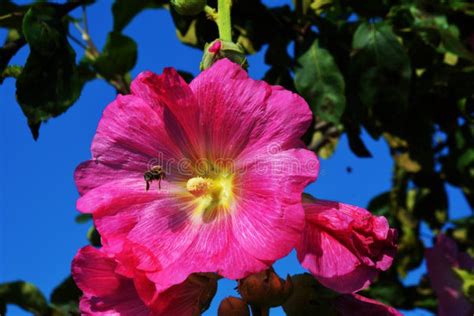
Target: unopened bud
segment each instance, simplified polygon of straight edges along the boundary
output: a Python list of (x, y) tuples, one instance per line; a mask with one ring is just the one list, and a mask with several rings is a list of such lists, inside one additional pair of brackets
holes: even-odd
[(201, 290), (197, 301), (199, 311), (198, 315), (209, 308), (210, 304), (216, 293), (217, 289), (217, 275), (210, 273), (196, 273), (190, 275), (187, 280), (191, 284), (195, 287), (197, 287)]
[(230, 42), (218, 39), (206, 45), (204, 49), (204, 54), (200, 66), (202, 71), (212, 66), (217, 60), (221, 59), (226, 58), (238, 64), (242, 67), (246, 69), (248, 65), (246, 57), (244, 50), (241, 45)]
[(254, 274), (239, 281), (238, 288), (239, 292), (244, 300), (248, 302), (249, 304), (264, 307), (273, 307), (282, 305), (292, 293), (293, 287), (292, 281), (290, 276), (288, 276), (286, 281), (280, 278), (272, 269), (269, 269), (264, 271)]
[(183, 15), (189, 16), (196, 15), (202, 12), (204, 9), (206, 5), (206, 0), (171, 0), (171, 3), (174, 8), (178, 14)]
[(250, 313), (249, 308), (246, 302), (239, 298), (235, 297), (228, 297), (222, 301), (219, 306), (218, 311), (218, 316), (250, 316)]

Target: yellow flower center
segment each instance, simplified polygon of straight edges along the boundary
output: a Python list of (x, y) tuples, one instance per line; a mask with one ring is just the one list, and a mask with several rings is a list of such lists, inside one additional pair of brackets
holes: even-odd
[(186, 184), (187, 191), (192, 194), (195, 198), (196, 207), (193, 215), (197, 217), (201, 217), (205, 222), (213, 219), (220, 213), (219, 210), (229, 210), (233, 197), (233, 176), (226, 174), (217, 176), (215, 179), (200, 177), (194, 177), (189, 179)]

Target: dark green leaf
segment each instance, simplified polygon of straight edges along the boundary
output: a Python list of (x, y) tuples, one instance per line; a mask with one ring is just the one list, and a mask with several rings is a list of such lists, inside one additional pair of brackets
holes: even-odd
[(410, 62), (404, 50), (389, 26), (383, 22), (377, 23), (362, 23), (357, 29), (354, 35), (353, 42), (353, 46), (354, 54), (352, 64), (352, 71), (355, 76), (354, 80), (358, 83), (358, 91), (359, 97), (363, 105), (374, 111), (384, 121), (393, 121), (395, 115), (406, 109), (408, 102), (408, 98), (411, 73), (411, 69)]
[(137, 45), (133, 39), (118, 32), (111, 32), (108, 36), (106, 44), (101, 54), (94, 62), (95, 67), (100, 74), (106, 78), (110, 78), (116, 75), (124, 75), (134, 67), (137, 59)]
[(80, 297), (82, 294), (81, 290), (77, 287), (72, 277), (69, 276), (58, 286), (54, 289), (51, 295), (50, 299), (51, 303), (58, 307), (63, 306), (72, 312), (73, 311), (78, 311), (78, 305)]
[(363, 158), (367, 158), (372, 157), (372, 155), (362, 140), (360, 135), (360, 131), (356, 129), (352, 128), (352, 126), (346, 126), (346, 131), (348, 138), (349, 146), (352, 152), (357, 156)]
[(345, 86), (344, 79), (337, 66), (330, 52), (319, 46), (316, 40), (310, 47), (298, 60), (298, 66), (295, 72), (295, 86), (298, 92), (305, 98), (312, 108), (316, 115), (320, 116), (324, 120), (335, 123), (338, 123), (345, 109)]
[(66, 111), (75, 101), (79, 96), (85, 81), (78, 75), (75, 63), (75, 53), (67, 40), (67, 22), (63, 20), (64, 8), (55, 4), (37, 4), (29, 9), (23, 20), (23, 31), (30, 48), (30, 54), (24, 67), (16, 83), (16, 91), (17, 99), (27, 119), (34, 138), (38, 137), (40, 123), (52, 117), (56, 117)]
[(99, 233), (95, 227), (93, 225), (89, 230), (87, 234), (87, 237), (91, 244), (92, 245), (96, 247), (102, 246), (101, 245), (101, 238)]
[(77, 223), (81, 223), (79, 224), (86, 223), (92, 220), (92, 218), (91, 214), (80, 214), (76, 216), (75, 221)]
[(390, 208), (390, 192), (385, 192), (376, 196), (369, 202), (368, 209), (369, 210), (374, 214), (380, 216), (389, 217), (391, 224), (394, 219), (393, 220), (393, 215), (391, 215)]
[(46, 315), (48, 310), (48, 304), (45, 297), (38, 288), (34, 285), (30, 283), (22, 281), (16, 281), (12, 282), (0, 284), (0, 306), (4, 306), (7, 304), (14, 304), (36, 315)]
[(67, 25), (62, 20), (62, 16), (57, 6), (49, 5), (37, 5), (30, 8), (23, 19), (23, 33), (32, 51), (44, 55), (52, 55), (65, 46), (67, 30)]
[(29, 55), (27, 62), (23, 70), (16, 83), (16, 89), (17, 99), (24, 113), (28, 119), (28, 123), (32, 131), (34, 138), (37, 139), (40, 123), (52, 117), (56, 117), (66, 111), (75, 101), (79, 96), (84, 82), (78, 77), (75, 65), (75, 54), (71, 47), (67, 47), (58, 51), (53, 55), (44, 56), (33, 51)]

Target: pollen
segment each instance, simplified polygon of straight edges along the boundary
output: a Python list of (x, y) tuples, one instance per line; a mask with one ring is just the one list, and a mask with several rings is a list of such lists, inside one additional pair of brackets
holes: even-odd
[(212, 189), (213, 185), (214, 186), (213, 182), (214, 182), (212, 179), (200, 177), (195, 177), (188, 180), (186, 185), (186, 189), (192, 194), (196, 197), (200, 197), (209, 194)]
[(228, 175), (220, 175), (213, 179), (202, 177), (194, 177), (189, 179), (186, 184), (187, 191), (192, 194), (195, 198), (194, 202), (195, 206), (194, 216), (198, 218), (209, 219), (228, 211), (232, 203), (233, 197), (233, 177)]

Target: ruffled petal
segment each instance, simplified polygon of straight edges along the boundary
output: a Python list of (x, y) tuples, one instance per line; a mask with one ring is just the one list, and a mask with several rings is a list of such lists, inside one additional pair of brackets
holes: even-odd
[(81, 249), (73, 260), (72, 269), (72, 274), (75, 281), (78, 286), (84, 293), (80, 303), (81, 315), (129, 315), (146, 316), (150, 315), (149, 310), (143, 303), (138, 296), (134, 286), (133, 281), (117, 274), (114, 272), (116, 265), (114, 259), (108, 257), (100, 251), (90, 246)]
[(390, 229), (385, 218), (372, 216), (367, 210), (349, 205), (335, 202), (319, 200), (314, 200), (304, 204), (306, 215), (306, 223), (305, 230), (297, 249), (298, 258), (302, 264), (306, 268), (325, 286), (342, 293), (350, 293), (366, 288), (380, 271), (387, 270), (391, 265), (396, 249), (395, 241), (396, 237), (395, 230)]
[[(73, 262), (72, 273), (75, 281), (84, 294), (80, 302), (81, 315), (134, 316), (173, 315), (191, 316), (200, 314), (202, 309), (206, 308), (216, 291), (217, 287), (216, 276), (210, 275), (191, 275), (183, 282), (158, 292), (155, 284), (148, 279), (142, 271), (133, 269), (133, 265), (128, 266), (133, 272), (131, 276), (125, 276), (117, 272), (118, 266), (124, 264), (120, 259), (109, 254), (107, 248), (98, 249), (88, 246), (79, 251)], [(128, 253), (129, 258), (134, 256)]]

